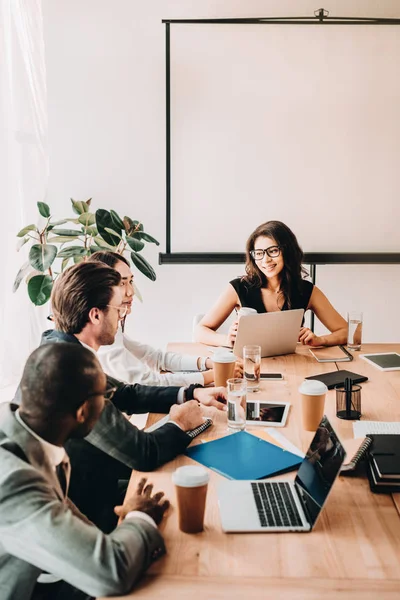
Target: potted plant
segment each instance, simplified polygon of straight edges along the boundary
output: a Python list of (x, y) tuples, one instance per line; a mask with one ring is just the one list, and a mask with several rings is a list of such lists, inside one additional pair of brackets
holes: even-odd
[[(108, 250), (123, 254), (128, 254), (133, 265), (153, 282), (156, 278), (155, 271), (140, 253), (147, 243), (160, 244), (157, 240), (144, 231), (143, 224), (126, 216), (121, 218), (115, 210), (98, 209), (94, 214), (90, 209), (91, 200), (77, 201), (70, 199), (75, 216), (54, 221), (49, 206), (43, 202), (36, 203), (43, 223), (39, 226), (31, 224), (23, 228), (17, 235), (19, 239), (18, 250), (26, 243), (31, 243), (28, 260), (20, 269), (16, 277), (13, 288), (14, 292), (18, 289), (23, 279), (27, 280), (27, 288), (30, 300), (37, 306), (43, 305), (49, 300), (55, 279), (71, 262), (78, 263), (99, 250)], [(68, 223), (73, 224), (68, 228), (61, 227)]]

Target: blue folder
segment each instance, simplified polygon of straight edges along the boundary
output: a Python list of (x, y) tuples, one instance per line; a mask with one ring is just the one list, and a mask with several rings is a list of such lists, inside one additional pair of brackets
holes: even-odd
[(303, 459), (296, 455), (279, 447), (244, 431), (241, 431), (213, 441), (199, 444), (186, 450), (186, 455), (207, 467), (230, 479), (241, 480), (253, 480), (265, 478), (288, 471), (296, 469), (301, 463)]

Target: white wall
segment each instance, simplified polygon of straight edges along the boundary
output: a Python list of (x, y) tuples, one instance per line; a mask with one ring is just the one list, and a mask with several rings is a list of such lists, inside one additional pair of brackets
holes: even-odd
[[(165, 40), (161, 18), (245, 17), (311, 15), (318, 7), (314, 0), (245, 0), (206, 1), (202, 0), (149, 0), (145, 2), (125, 0), (43, 0), (47, 68), (50, 146), (50, 180), (47, 200), (56, 215), (69, 214), (69, 198), (84, 199), (93, 196), (93, 208), (111, 208), (143, 221), (146, 230), (161, 241), (161, 251), (165, 251)], [(157, 270), (157, 282), (151, 283), (138, 273), (137, 280), (144, 297), (144, 305), (136, 305), (128, 330), (139, 339), (161, 346), (171, 340), (190, 340), (192, 315), (206, 310), (229, 280), (242, 272), (240, 265), (157, 266), (159, 248), (149, 247), (144, 254)], [(400, 293), (400, 266), (330, 267), (318, 267), (318, 284), (342, 314), (353, 307), (365, 312), (364, 341), (400, 341), (400, 321), (397, 317), (397, 298)], [(324, 3), (332, 16), (373, 16), (400, 17), (399, 0), (334, 0)], [(340, 232), (327, 230), (326, 234), (335, 238), (335, 246), (340, 250)], [(199, 215), (199, 227), (207, 228), (208, 214)], [(212, 250), (216, 250), (217, 240), (212, 240)], [(260, 222), (268, 219), (268, 215), (260, 215)]]

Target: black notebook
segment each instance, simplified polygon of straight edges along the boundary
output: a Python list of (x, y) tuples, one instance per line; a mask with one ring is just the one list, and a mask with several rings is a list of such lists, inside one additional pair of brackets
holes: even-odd
[(343, 385), (346, 377), (350, 378), (353, 384), (361, 383), (367, 381), (368, 377), (364, 376), (345, 370), (337, 370), (332, 372), (326, 373), (322, 373), (317, 375), (306, 377), (307, 380), (316, 380), (321, 381), (327, 385), (328, 389), (332, 389), (339, 385)]

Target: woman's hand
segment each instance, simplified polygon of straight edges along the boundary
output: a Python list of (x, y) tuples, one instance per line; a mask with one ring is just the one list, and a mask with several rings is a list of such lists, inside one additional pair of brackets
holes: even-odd
[(231, 347), (233, 347), (235, 342), (237, 333), (238, 325), (239, 320), (235, 320), (231, 325), (228, 332), (227, 341), (227, 345)]
[(300, 330), (298, 341), (305, 345), (311, 346), (313, 347), (318, 346), (325, 345), (325, 341), (323, 337), (315, 335), (310, 329), (306, 327), (302, 327)]
[(235, 364), (234, 377), (237, 378), (242, 378), (243, 376), (243, 359), (239, 358), (237, 358), (237, 360)]

